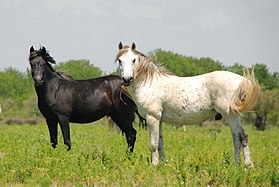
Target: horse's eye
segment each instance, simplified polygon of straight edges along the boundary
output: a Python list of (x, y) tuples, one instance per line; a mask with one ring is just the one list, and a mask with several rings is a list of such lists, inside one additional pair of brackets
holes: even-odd
[(132, 59), (134, 60), (131, 62), (135, 63), (136, 59)]

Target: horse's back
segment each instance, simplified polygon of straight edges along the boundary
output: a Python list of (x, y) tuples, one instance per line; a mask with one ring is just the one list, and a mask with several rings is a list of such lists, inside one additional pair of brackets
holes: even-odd
[(104, 76), (96, 78), (84, 80), (79, 80), (78, 83), (79, 83), (78, 87), (83, 89), (82, 93), (79, 90), (81, 89), (76, 89), (76, 95), (79, 95), (74, 100), (72, 107), (71, 117), (71, 121), (76, 122), (80, 122), (85, 123), (97, 120), (109, 114), (115, 107), (115, 98), (120, 95), (119, 90), (122, 84), (122, 80), (119, 76), (109, 75), (108, 76)]
[(123, 80), (118, 76), (116, 75), (106, 75), (108, 76), (103, 76), (94, 78), (79, 80), (74, 80), (76, 81), (78, 85), (83, 86), (87, 86), (92, 89), (95, 89), (101, 87), (108, 87), (110, 89), (116, 89), (121, 85), (122, 85)]
[(214, 83), (224, 84), (225, 83), (230, 86), (238, 85), (236, 86), (238, 86), (243, 79), (244, 77), (235, 73), (227, 71), (215, 71), (210, 73), (204, 74), (206, 76), (211, 79), (208, 81), (212, 81)]

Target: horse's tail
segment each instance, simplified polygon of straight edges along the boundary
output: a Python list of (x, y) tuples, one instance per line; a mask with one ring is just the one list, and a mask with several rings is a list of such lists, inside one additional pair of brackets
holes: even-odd
[(236, 113), (241, 114), (244, 112), (252, 110), (255, 105), (256, 105), (260, 91), (260, 86), (254, 75), (254, 70), (253, 70), (250, 72), (249, 70), (245, 70), (243, 76), (244, 78), (239, 87), (234, 94), (231, 101), (231, 105), (230, 106), (232, 111)]

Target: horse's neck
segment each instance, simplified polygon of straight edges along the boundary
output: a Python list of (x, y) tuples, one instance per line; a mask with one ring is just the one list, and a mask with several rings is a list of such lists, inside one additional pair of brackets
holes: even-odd
[(35, 89), (38, 97), (39, 99), (44, 97), (44, 96), (46, 92), (45, 93), (46, 88), (45, 84), (44, 84), (40, 86), (36, 86), (35, 84)]
[(44, 71), (45, 72), (44, 75), (44, 79), (46, 84), (48, 84), (52, 82), (53, 81), (55, 81), (61, 78), (62, 77), (58, 75), (57, 72), (50, 70), (47, 66)]

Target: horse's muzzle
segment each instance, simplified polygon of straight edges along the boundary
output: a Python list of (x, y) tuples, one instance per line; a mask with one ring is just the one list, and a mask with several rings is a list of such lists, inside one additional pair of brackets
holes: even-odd
[(133, 77), (122, 77), (123, 81), (124, 81), (124, 85), (127, 86), (128, 86), (132, 83), (133, 79)]
[(34, 77), (33, 79), (36, 86), (41, 86), (43, 83), (43, 78), (41, 77)]

